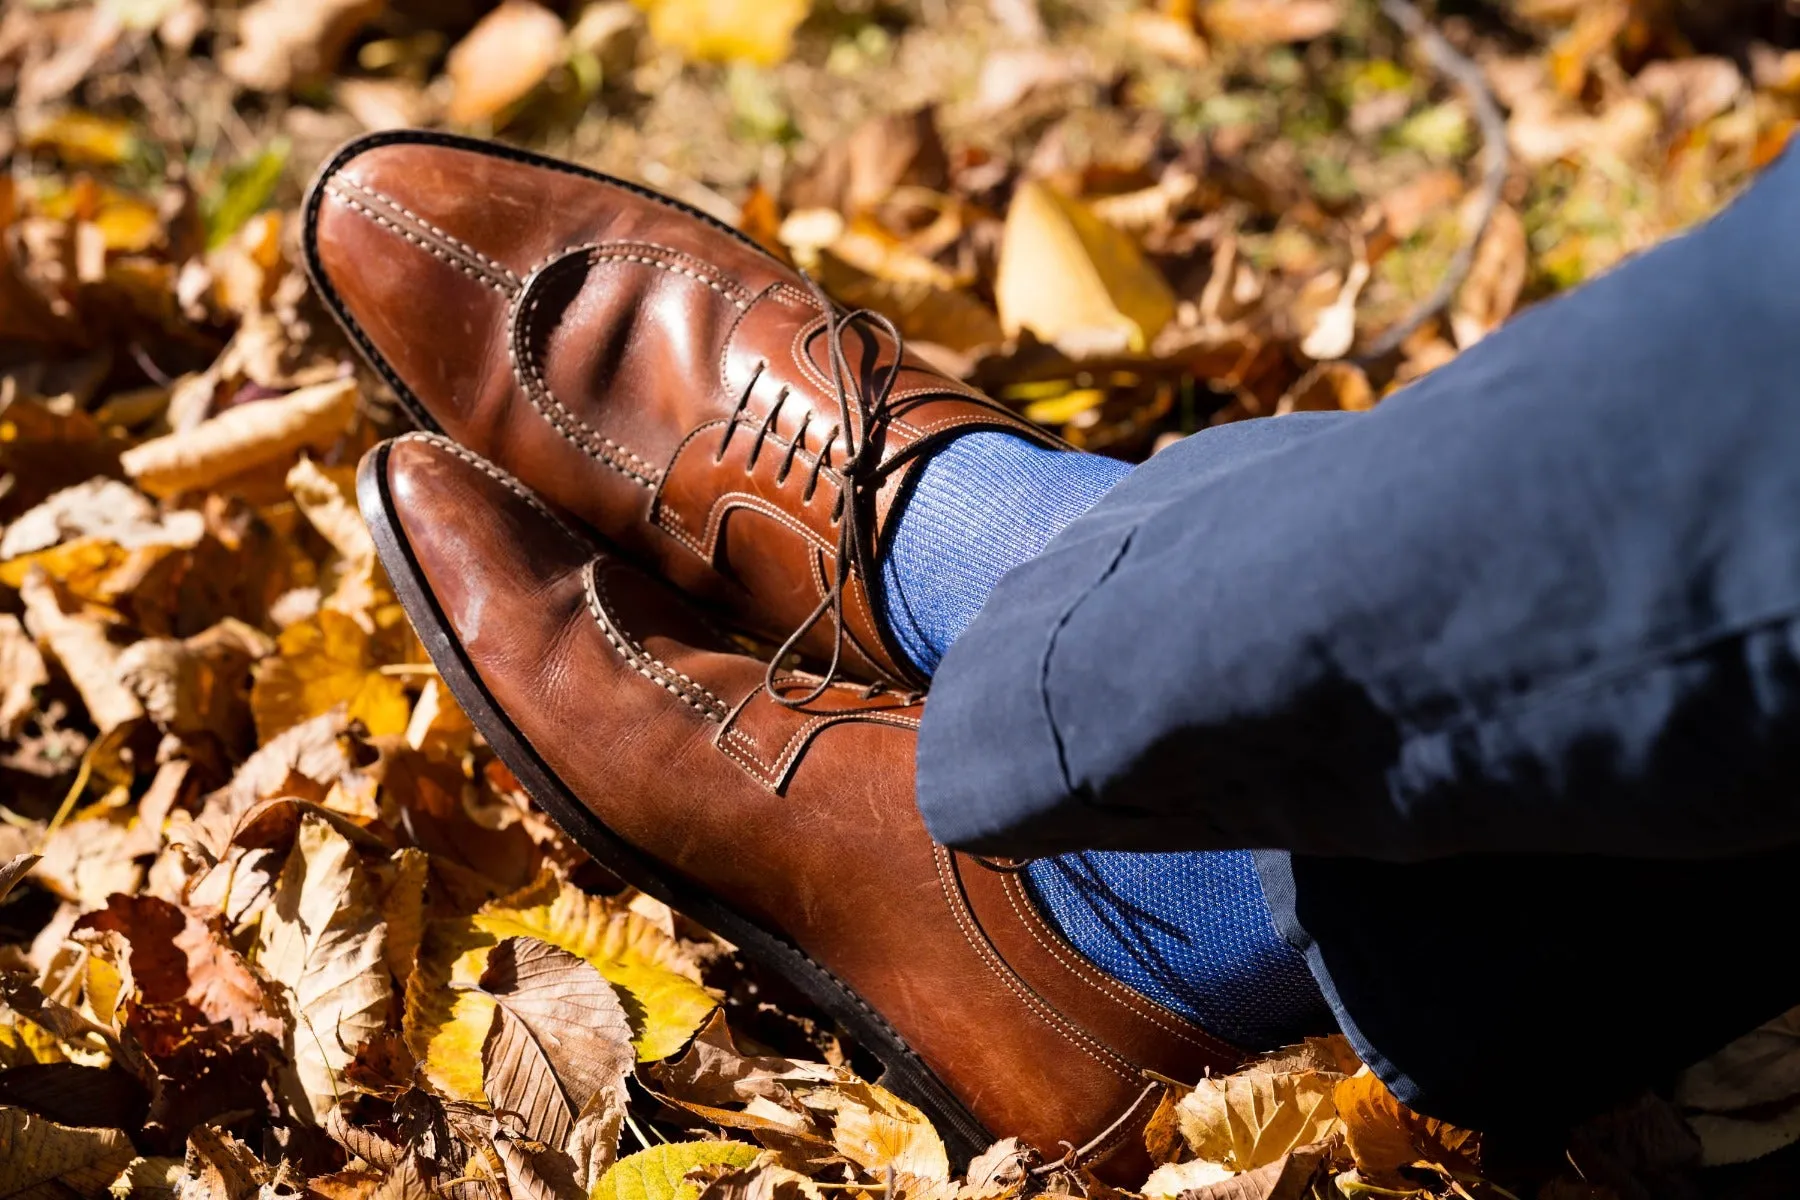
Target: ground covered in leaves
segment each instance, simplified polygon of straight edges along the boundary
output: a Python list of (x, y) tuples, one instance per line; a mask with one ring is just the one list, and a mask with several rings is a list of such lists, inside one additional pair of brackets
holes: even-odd
[[(599, 871), (535, 809), (436, 680), (383, 578), (349, 490), (355, 461), (399, 420), (318, 308), (294, 262), (295, 212), (305, 175), (338, 141), (365, 129), (417, 123), (500, 135), (650, 183), (735, 223), (850, 302), (887, 312), (926, 354), (1087, 448), (1134, 458), (1209, 424), (1305, 409), (1359, 409), (1451, 359), (1514, 312), (1707, 215), (1784, 147), (1800, 113), (1800, 32), (1782, 4), (1620, 0), (1460, 2), (1426, 14), (1391, 0), (910, 0), (594, 0), (578, 3), (393, 0), (20, 0), (0, 12), (0, 427), (0, 1196), (602, 1197), (606, 1200), (997, 1200), (1042, 1193), (1112, 1200), (1119, 1194), (1047, 1148), (1003, 1144), (955, 1169), (921, 1114), (863, 1077), (869, 1061), (725, 944)], [(1680, 1081), (1570, 1135), (1564, 1153), (1517, 1152), (1404, 1110), (1337, 1039), (1295, 1047), (1226, 1079), (1173, 1081), (1146, 1136), (1157, 1167), (1136, 1193), (1196, 1200), (1433, 1195), (1574, 1200), (1793, 1194), (1797, 1019), (1756, 1031)]]

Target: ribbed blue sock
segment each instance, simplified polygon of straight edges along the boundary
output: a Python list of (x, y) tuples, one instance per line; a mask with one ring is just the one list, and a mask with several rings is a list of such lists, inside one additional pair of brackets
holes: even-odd
[[(1247, 1050), (1267, 1048), (1333, 1028), (1330, 1014), (1301, 956), (1277, 933), (1249, 852), (1232, 851), (1159, 854), (1091, 852), (1034, 861), (1026, 870), (1028, 885), (1044, 914), (1086, 957), (1112, 976)], [(895, 639), (921, 671), (931, 674), (1007, 570), (1039, 553), (1055, 535), (1097, 502), (1131, 470), (1126, 464), (1102, 456), (1044, 449), (1006, 433), (977, 432), (953, 440), (930, 457), (894, 519), (899, 521), (880, 567), (884, 610)]]

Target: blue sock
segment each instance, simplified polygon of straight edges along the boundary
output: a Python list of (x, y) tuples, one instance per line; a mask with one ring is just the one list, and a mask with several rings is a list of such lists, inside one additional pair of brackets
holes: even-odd
[[(1333, 1028), (1331, 1016), (1302, 958), (1276, 930), (1248, 851), (1155, 854), (1091, 852), (1035, 861), (1026, 869), (1029, 887), (1047, 919), (1099, 968), (1220, 1037), (1248, 1049), (1264, 1049)], [(1130, 472), (1129, 465), (1097, 455), (1043, 449), (1007, 433), (977, 432), (954, 439), (928, 460), (894, 518), (898, 523), (880, 567), (883, 608), (895, 639), (919, 669), (930, 675), (1008, 569), (1034, 556)]]

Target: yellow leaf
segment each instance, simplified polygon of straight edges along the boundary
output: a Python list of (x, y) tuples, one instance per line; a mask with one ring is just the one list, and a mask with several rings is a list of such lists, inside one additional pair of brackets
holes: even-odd
[(790, 54), (793, 33), (810, 12), (812, 0), (635, 0), (647, 14), (650, 32), (656, 41), (693, 61), (746, 61), (762, 65), (774, 65)]
[(34, 150), (48, 150), (58, 155), (64, 162), (109, 165), (121, 162), (134, 152), (138, 143), (133, 126), (128, 122), (79, 110), (69, 110), (29, 126), (23, 133), (24, 147)]
[(1029, 420), (1042, 424), (1051, 425), (1065, 424), (1080, 415), (1101, 405), (1107, 396), (1104, 390), (1091, 388), (1075, 388), (1056, 397), (1032, 402), (1025, 407), (1024, 414)]
[(330, 608), (285, 629), (278, 639), (276, 655), (258, 665), (251, 696), (252, 710), (261, 742), (301, 722), (345, 704), (349, 718), (361, 720), (375, 736), (404, 734), (411, 712), (402, 681), (378, 672), (370, 634), (351, 617)]
[(658, 1145), (621, 1159), (601, 1177), (593, 1189), (590, 1200), (696, 1200), (700, 1187), (684, 1182), (684, 1177), (696, 1167), (713, 1164), (748, 1168), (759, 1155), (758, 1148), (740, 1142), (698, 1141)]
[(1372, 1183), (1398, 1185), (1406, 1183), (1400, 1169), (1422, 1162), (1471, 1175), (1478, 1166), (1480, 1140), (1477, 1134), (1408, 1110), (1377, 1077), (1366, 1068), (1335, 1085), (1334, 1104), (1344, 1127), (1346, 1142), (1359, 1172)]
[(494, 120), (534, 90), (566, 56), (564, 26), (559, 16), (531, 0), (507, 0), (482, 18), (448, 56), (445, 69), (454, 89), (445, 112), (450, 121), (465, 124)]
[(657, 1061), (680, 1051), (717, 1005), (698, 981), (698, 972), (673, 939), (645, 918), (605, 899), (589, 896), (567, 883), (546, 879), (512, 896), (495, 900), (470, 917), (433, 922), (407, 989), (405, 1027), (408, 1045), (435, 1087), (451, 1098), (482, 1101), (481, 1049), (493, 1019), (494, 1000), (477, 992), (455, 989), (478, 983), (493, 945), (508, 937), (535, 937), (588, 961), (616, 988), (630, 1022), (639, 1061)]
[(995, 290), (1002, 327), (1010, 336), (1026, 330), (1074, 355), (1099, 352), (1142, 351), (1175, 314), (1175, 299), (1166, 282), (1144, 259), (1130, 236), (1098, 219), (1087, 206), (1032, 180), (1019, 187), (1006, 218)]

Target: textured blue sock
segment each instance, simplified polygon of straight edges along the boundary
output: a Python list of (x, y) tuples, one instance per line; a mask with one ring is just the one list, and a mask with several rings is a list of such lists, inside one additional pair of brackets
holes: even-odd
[[(1262, 1049), (1333, 1028), (1331, 1016), (1302, 958), (1278, 933), (1247, 851), (1161, 854), (1091, 852), (1035, 861), (1027, 869), (1027, 883), (1045, 917), (1100, 969), (1219, 1036), (1248, 1049)], [(930, 675), (1008, 569), (1038, 554), (1057, 533), (1100, 500), (1131, 468), (1119, 461), (1084, 453), (1043, 449), (1007, 433), (977, 432), (952, 440), (928, 460), (894, 519), (899, 521), (880, 567), (883, 609), (896, 640), (920, 670)]]
[(1100, 499), (1132, 469), (1124, 462), (1092, 454), (1044, 449), (1009, 434), (983, 431), (958, 437), (931, 455), (906, 500), (881, 569), (887, 620), (897, 641), (920, 671), (934, 673), (944, 653), (973, 620), (1000, 579), (1010, 568), (1037, 555), (1056, 534)]

